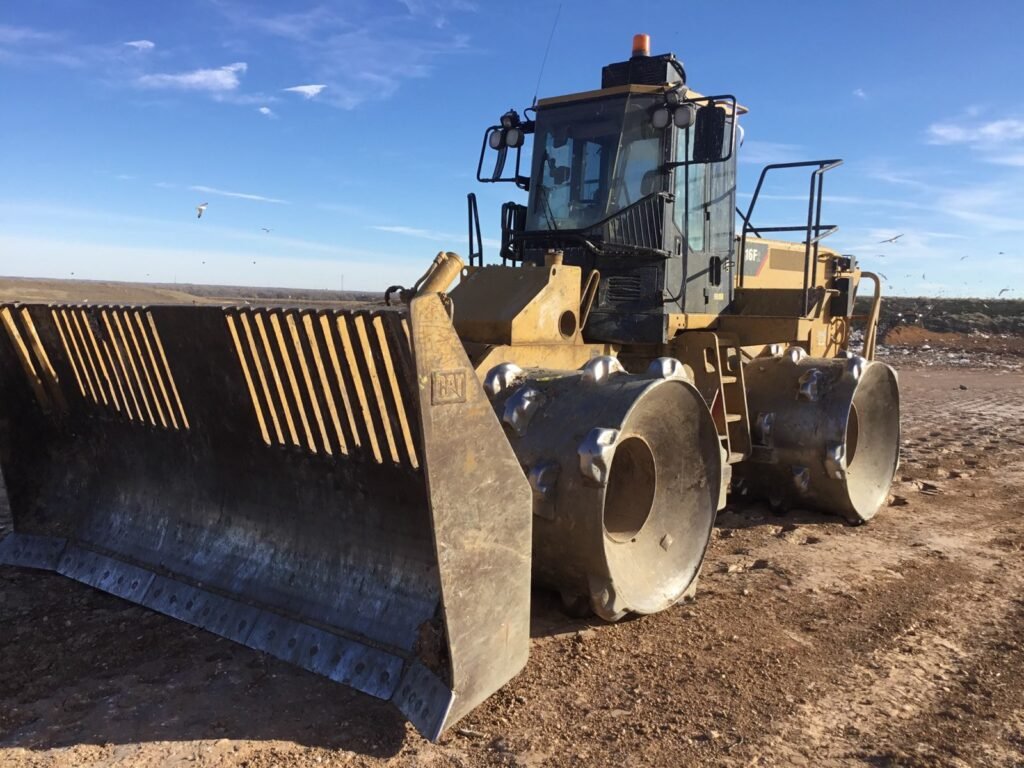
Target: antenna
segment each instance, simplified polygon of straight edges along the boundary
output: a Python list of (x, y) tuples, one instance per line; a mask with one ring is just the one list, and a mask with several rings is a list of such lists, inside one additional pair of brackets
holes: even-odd
[(553, 38), (561, 12), (562, 4), (559, 3), (546, 46), (535, 88), (535, 93), (532, 104), (535, 107), (537, 103), (541, 81)]

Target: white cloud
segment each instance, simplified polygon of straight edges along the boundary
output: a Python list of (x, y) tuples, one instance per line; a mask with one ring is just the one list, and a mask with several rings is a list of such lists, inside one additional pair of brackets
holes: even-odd
[(871, 171), (867, 174), (869, 178), (885, 182), (891, 184), (915, 189), (926, 192), (933, 192), (935, 188), (932, 184), (926, 182), (905, 171), (895, 171), (884, 167), (877, 170)]
[(150, 74), (139, 77), (136, 82), (142, 87), (151, 88), (165, 88), (187, 90), (209, 91), (214, 93), (234, 91), (240, 84), (239, 75), (245, 73), (247, 69), (247, 64), (243, 62), (238, 62), (215, 69), (199, 69), (184, 73), (170, 74)]
[(298, 85), (282, 89), (287, 92), (292, 92), (300, 94), (307, 99), (312, 99), (321, 93), (327, 86), (324, 84), (308, 84), (304, 85)]
[(991, 156), (985, 159), (991, 163), (1015, 167), (1020, 167), (1024, 168), (1024, 152), (1018, 152), (1013, 154), (1001, 154)]
[(430, 230), (400, 225), (377, 225), (370, 227), (376, 230), (440, 242), (455, 239), (456, 236), (446, 233)]
[(928, 127), (928, 142), (935, 145), (967, 144), (982, 148), (992, 145), (1024, 140), (1024, 119), (1005, 118), (984, 123), (967, 124), (954, 122), (944, 122), (934, 123)]
[(947, 190), (940, 195), (937, 202), (939, 209), (949, 217), (980, 227), (989, 232), (1018, 233), (1024, 232), (1024, 217), (1021, 213), (1024, 208), (1024, 197), (1018, 184), (1011, 180), (971, 185), (962, 185)]
[(800, 146), (792, 144), (766, 141), (754, 140), (747, 138), (738, 152), (740, 162), (759, 165), (783, 162), (791, 162), (806, 159), (806, 154)]
[(282, 14), (276, 16), (266, 17), (254, 15), (248, 7), (244, 6), (231, 7), (229, 3), (221, 2), (219, 8), (228, 15), (229, 19), (240, 25), (253, 27), (267, 34), (303, 43), (320, 34), (332, 32), (347, 26), (344, 19), (331, 13), (329, 9), (322, 7), (316, 7), (308, 11)]
[(858, 87), (853, 90), (852, 95), (862, 100), (867, 100), (868, 96), (866, 92), (863, 88)]
[(135, 49), (139, 51), (146, 51), (154, 49), (156, 44), (149, 40), (143, 39), (125, 42), (124, 45)]
[(203, 185), (192, 185), (188, 189), (195, 191), (221, 196), (261, 202), (280, 204), (288, 204), (288, 201), (280, 199), (254, 194), (222, 190)]
[[(397, 234), (437, 242), (452, 244), (466, 241), (467, 234), (456, 235), (444, 232), (401, 225), (374, 225), (369, 228), (384, 232)], [(484, 239), (483, 244), (492, 247), (500, 247), (500, 241)]]
[(266, 106), (262, 106), (258, 108), (258, 112), (263, 115), (269, 118), (276, 118), (277, 116), (273, 110)]
[(986, 163), (1014, 168), (1024, 168), (1024, 119), (1005, 117), (985, 122), (980, 122), (962, 119), (933, 123), (927, 128), (927, 144), (943, 146), (959, 146), (966, 147), (977, 155), (979, 159)]
[(53, 34), (46, 32), (41, 32), (30, 28), (7, 25), (0, 24), (0, 44), (7, 45), (16, 45), (24, 43), (39, 42), (53, 42), (56, 38)]
[[(314, 83), (294, 86), (285, 90), (344, 109), (355, 109), (366, 102), (388, 100), (411, 78), (429, 77), (437, 59), (465, 52), (469, 47), (469, 38), (455, 28), (456, 15), (476, 10), (475, 4), (461, 0), (410, 0), (406, 13), (370, 13), (366, 3), (346, 3), (342, 11), (337, 4), (320, 4), (305, 12), (261, 15), (236, 0), (218, 0), (214, 7), (237, 29), (275, 38), (272, 44), (291, 53)], [(318, 88), (314, 93), (308, 90), (310, 85)]]

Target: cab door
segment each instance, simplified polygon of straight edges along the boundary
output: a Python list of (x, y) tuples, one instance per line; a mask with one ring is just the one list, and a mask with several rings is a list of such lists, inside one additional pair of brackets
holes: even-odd
[[(732, 300), (733, 282), (730, 275), (734, 265), (735, 198), (735, 153), (729, 153), (728, 159), (716, 162), (700, 163), (693, 161), (693, 127), (677, 132), (676, 161), (684, 164), (676, 166), (675, 223), (682, 233), (683, 281), (682, 311), (692, 314), (720, 314), (728, 308)], [(727, 140), (731, 141), (731, 131), (726, 131)]]

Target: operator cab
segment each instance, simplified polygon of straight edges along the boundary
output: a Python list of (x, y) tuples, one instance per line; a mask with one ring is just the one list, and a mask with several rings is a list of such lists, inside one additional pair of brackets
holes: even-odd
[[(671, 54), (650, 57), (647, 35), (637, 35), (632, 58), (603, 68), (601, 90), (539, 100), (529, 121), (511, 111), (487, 131), (478, 168), (479, 181), (511, 181), (530, 193), (526, 206), (507, 202), (503, 208), (502, 261), (543, 264), (547, 249), (562, 249), (566, 263), (601, 272), (598, 296), (585, 332), (590, 339), (611, 342), (663, 342), (666, 338), (669, 313), (720, 314), (733, 299), (729, 270), (734, 261), (736, 156), (735, 151), (736, 116), (744, 111), (730, 95), (706, 97), (687, 89), (684, 66)], [(527, 134), (533, 135), (529, 176), (523, 175), (522, 149)], [(494, 169), (488, 177), (482, 170), (487, 147), (498, 151)], [(509, 150), (515, 152), (515, 174), (503, 177)]]

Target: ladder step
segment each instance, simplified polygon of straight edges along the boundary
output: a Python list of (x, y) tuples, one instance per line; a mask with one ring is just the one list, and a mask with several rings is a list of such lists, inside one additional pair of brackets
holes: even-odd
[(743, 460), (745, 455), (739, 452), (731, 452), (728, 454), (727, 463), (730, 464), (734, 464), (739, 462)]
[(724, 384), (733, 384), (737, 382), (737, 377), (732, 375), (721, 375), (721, 382)]
[(737, 422), (742, 421), (743, 417), (741, 414), (730, 414), (728, 412), (725, 416), (726, 423), (733, 423)]

